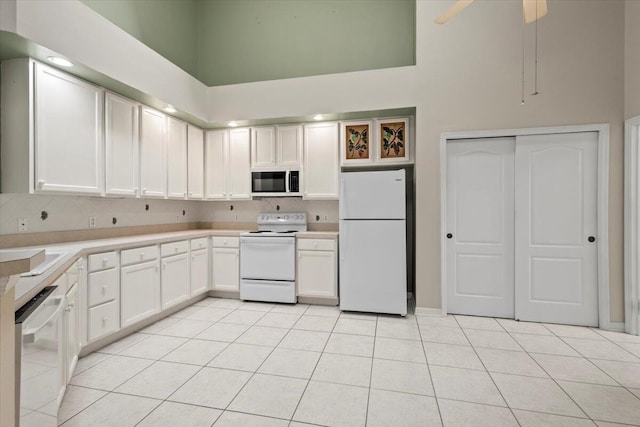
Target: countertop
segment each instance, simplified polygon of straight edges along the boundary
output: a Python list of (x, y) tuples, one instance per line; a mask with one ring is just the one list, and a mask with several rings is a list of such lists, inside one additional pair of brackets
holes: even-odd
[[(0, 251), (0, 278), (5, 278), (11, 276), (18, 275), (32, 270), (39, 265), (45, 260), (45, 251), (42, 249), (27, 249), (23, 250), (14, 250)], [(5, 288), (9, 281), (7, 280), (0, 280), (0, 295), (5, 294)]]
[[(182, 239), (190, 239), (213, 236), (238, 236), (247, 230), (199, 229), (164, 233), (150, 234), (95, 240), (90, 240), (54, 245), (0, 250), (0, 256), (7, 256), (11, 253), (22, 252), (26, 250), (40, 252), (44, 251), (65, 253), (42, 275), (20, 278), (16, 284), (15, 288), (15, 308), (17, 309), (26, 303), (45, 287), (50, 285), (62, 274), (79, 258), (86, 255), (103, 252), (165, 243)], [(322, 231), (320, 232), (301, 232), (295, 234), (297, 238), (336, 238), (339, 233)], [(31, 267), (24, 271), (31, 271)]]

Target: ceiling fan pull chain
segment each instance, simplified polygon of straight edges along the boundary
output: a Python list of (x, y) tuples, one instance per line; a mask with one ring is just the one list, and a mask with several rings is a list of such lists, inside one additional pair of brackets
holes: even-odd
[(539, 94), (538, 89), (538, 20), (539, 22), (538, 15), (538, 0), (536, 0), (536, 10), (535, 33), (535, 66), (534, 89), (534, 93), (531, 94), (534, 96)]
[(525, 105), (525, 28), (526, 24), (525, 21), (523, 13), (522, 28), (521, 46), (522, 48), (522, 56), (521, 79), (521, 105)]

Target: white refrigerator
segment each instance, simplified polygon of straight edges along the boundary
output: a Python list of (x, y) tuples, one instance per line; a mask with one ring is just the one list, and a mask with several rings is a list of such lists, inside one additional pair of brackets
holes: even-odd
[(407, 315), (406, 219), (405, 170), (388, 171), (360, 172), (345, 172), (340, 175), (339, 223), (340, 279), (339, 284), (340, 310)]

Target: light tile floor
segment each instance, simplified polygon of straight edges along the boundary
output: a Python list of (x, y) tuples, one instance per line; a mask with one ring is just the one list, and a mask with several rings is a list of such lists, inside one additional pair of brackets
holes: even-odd
[(335, 307), (254, 303), (208, 298), (80, 360), (58, 415), (63, 426), (152, 426), (302, 426), (307, 425), (344, 426), (607, 426), (640, 425), (640, 337), (588, 328), (520, 322), (468, 316), (389, 316), (341, 312)]

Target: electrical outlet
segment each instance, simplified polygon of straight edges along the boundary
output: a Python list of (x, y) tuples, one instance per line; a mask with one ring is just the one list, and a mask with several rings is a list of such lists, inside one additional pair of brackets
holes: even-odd
[(235, 214), (234, 217), (234, 222), (237, 222), (238, 220), (238, 214)]
[(324, 215), (323, 220), (326, 222), (328, 222), (328, 215)]
[(89, 219), (89, 228), (95, 228), (96, 226), (96, 217), (92, 216), (90, 216)]
[(178, 215), (176, 215), (176, 222), (177, 224), (180, 220), (180, 216)]
[(21, 217), (17, 219), (18, 226), (17, 224), (18, 232), (27, 232), (28, 230), (28, 222), (26, 218), (22, 217)]

